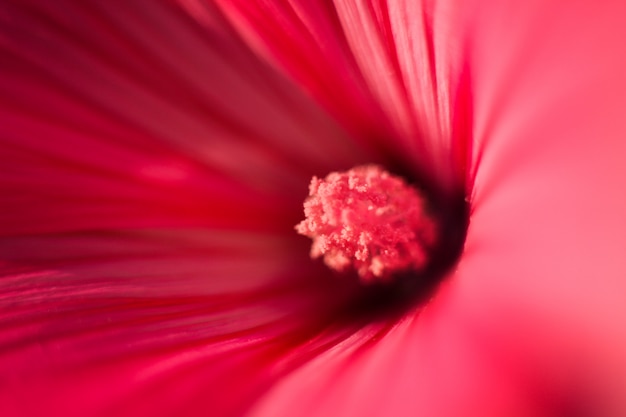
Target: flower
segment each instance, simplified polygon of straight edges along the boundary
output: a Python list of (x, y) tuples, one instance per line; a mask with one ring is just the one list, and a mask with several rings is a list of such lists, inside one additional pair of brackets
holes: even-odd
[[(3, 416), (201, 416), (414, 416), (547, 416), (583, 414), (612, 417), (626, 415), (626, 309), (625, 296), (626, 199), (623, 195), (626, 118), (626, 51), (623, 46), (626, 5), (618, 1), (595, 3), (583, 0), (383, 1), (132, 0), (127, 2), (7, 0), (0, 7), (0, 409)], [(470, 216), (462, 254), (427, 299), (381, 315), (370, 302), (354, 304), (359, 285), (332, 275), (325, 266), (308, 258), (308, 240), (295, 233), (310, 179), (366, 164), (378, 164), (423, 183), (445, 217), (469, 200)]]

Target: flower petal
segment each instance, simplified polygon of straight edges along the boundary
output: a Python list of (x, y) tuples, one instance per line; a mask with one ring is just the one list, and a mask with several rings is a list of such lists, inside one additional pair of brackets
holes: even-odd
[(622, 113), (626, 105), (626, 55), (623, 48), (625, 7), (619, 1), (599, 5), (586, 2), (533, 1), (521, 3), (492, 2), (457, 4), (463, 26), (457, 30), (466, 37), (472, 79), (475, 151), (470, 169), (472, 215), (469, 233), (461, 264), (437, 299), (414, 319), (410, 317), (375, 343), (358, 351), (339, 348), (320, 357), (277, 385), (257, 407), (255, 415), (280, 415), (296, 408), (305, 416), (340, 415), (519, 415), (523, 416), (582, 415), (620, 416), (625, 414), (626, 337), (623, 322), (626, 312), (623, 249), (626, 245), (626, 199), (623, 194), (626, 123)]
[(435, 5), (430, 2), (401, 1), (388, 3), (383, 1), (359, 1), (311, 2), (295, 0), (280, 2), (223, 0), (219, 3), (246, 39), (302, 84), (365, 145), (376, 147), (381, 155), (390, 155), (397, 161), (405, 161), (419, 176), (431, 177), (446, 189), (457, 188), (463, 183), (464, 169), (457, 169), (458, 164), (464, 167), (469, 151), (467, 147), (469, 130), (459, 124), (459, 118), (470, 110), (462, 99), (466, 86), (463, 47), (460, 43), (455, 5), (445, 2)]
[[(218, 0), (218, 4), (247, 42), (266, 58), (295, 79), (301, 85), (351, 132), (362, 148), (373, 148), (378, 154), (377, 159), (368, 162), (383, 162), (383, 156), (388, 156), (396, 134), (386, 118), (385, 113), (367, 85), (351, 51), (340, 23), (335, 8), (331, 2), (312, 2), (293, 0), (282, 2), (231, 0)], [(207, 7), (205, 2), (194, 0), (180, 0), (187, 7), (200, 13)]]
[(473, 18), (472, 66), (475, 83), (477, 150), (473, 163), (474, 183), (471, 220), (464, 258), (455, 281), (459, 301), (489, 332), (527, 360), (536, 380), (548, 385), (557, 381), (570, 398), (593, 404), (592, 415), (621, 415), (625, 414), (626, 332), (622, 323), (626, 317), (626, 265), (623, 254), (626, 243), (626, 199), (622, 190), (625, 178), (626, 124), (622, 111), (626, 106), (626, 56), (621, 40), (626, 34), (622, 21), (626, 9), (621, 1), (599, 4), (577, 1), (569, 3), (538, 1), (516, 4), (494, 1), (477, 8)]
[[(108, 234), (68, 235), (3, 239), (0, 243), (4, 258), (0, 283), (0, 340), (0, 366), (3, 370), (0, 404), (6, 415), (39, 415), (47, 410), (68, 415), (105, 415), (115, 410), (115, 415), (169, 415), (176, 410), (190, 410), (184, 415), (203, 415), (210, 410), (220, 415), (244, 409), (277, 378), (328, 344), (342, 338), (349, 328), (319, 336), (320, 332), (334, 321), (333, 313), (343, 296), (340, 291), (328, 292), (328, 283), (318, 276), (317, 270), (303, 271), (299, 267), (306, 256), (305, 250), (294, 251), (290, 239), (250, 234), (180, 230)], [(37, 400), (33, 402), (24, 397), (24, 391)], [(157, 393), (159, 401), (146, 401)]]
[[(317, 358), (277, 385), (255, 409), (252, 416), (285, 415), (297, 407), (304, 416), (372, 416), (388, 415), (398, 417), (421, 415), (454, 416), (522, 416), (537, 415), (516, 380), (516, 368), (499, 358), (495, 349), (486, 348), (482, 341), (450, 307), (447, 303), (438, 302), (421, 311), (410, 315), (398, 324), (379, 333), (374, 341), (364, 346), (349, 340)], [(366, 338), (368, 331), (364, 330), (354, 336), (354, 340)]]
[(170, 2), (132, 2), (121, 6), (103, 2), (6, 1), (0, 7), (0, 174), (0, 369), (0, 415), (170, 415), (179, 409), (183, 415), (227, 414), (243, 411), (272, 381), (344, 334), (332, 332), (312, 344), (308, 341), (328, 326), (342, 290), (331, 292), (316, 268), (301, 270), (300, 263), (309, 261), (292, 228), (301, 215), (301, 204), (311, 175), (361, 162), (366, 156), (334, 122), (295, 86), (259, 59), (240, 41), (216, 9), (210, 27)]
[[(218, 12), (214, 11), (214, 25), (206, 28), (177, 7), (165, 2), (155, 5), (129, 4), (120, 9), (105, 2), (54, 4), (34, 0), (25, 2), (5, 2), (0, 13), (3, 27), (0, 42), (2, 61), (0, 116), (4, 127), (1, 147), (3, 215), (2, 229), (11, 233), (34, 232), (37, 228), (53, 230), (161, 225), (181, 226), (206, 222), (245, 226), (265, 221), (286, 204), (292, 208), (299, 204), (311, 174), (324, 174), (338, 165), (348, 167), (364, 157), (340, 128), (292, 85), (253, 55), (235, 35)], [(49, 208), (44, 214), (33, 211), (40, 204)], [(243, 207), (258, 206), (256, 217)], [(25, 217), (36, 223), (24, 226)]]

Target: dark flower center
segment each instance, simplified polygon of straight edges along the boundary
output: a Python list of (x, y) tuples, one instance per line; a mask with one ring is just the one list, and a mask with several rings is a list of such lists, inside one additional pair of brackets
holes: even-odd
[(321, 179), (313, 177), (309, 190), (309, 195), (304, 203), (305, 219), (295, 227), (298, 232), (312, 239), (311, 258), (321, 258), (329, 268), (349, 276), (351, 271), (359, 276), (360, 287), (358, 301), (366, 305), (368, 311), (401, 307), (423, 299), (429, 295), (449, 269), (457, 261), (462, 249), (467, 225), (467, 205), (463, 195), (445, 199), (410, 185), (404, 180), (387, 172), (377, 165), (364, 165), (339, 173), (334, 172)]

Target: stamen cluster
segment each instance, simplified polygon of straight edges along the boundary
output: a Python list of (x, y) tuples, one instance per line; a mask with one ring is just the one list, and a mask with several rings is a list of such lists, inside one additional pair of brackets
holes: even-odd
[(363, 282), (388, 281), (396, 272), (422, 269), (428, 261), (428, 250), (436, 243), (437, 231), (435, 222), (427, 214), (424, 199), (420, 193), (400, 178), (390, 174), (377, 165), (365, 165), (340, 173), (331, 173), (324, 179), (313, 177), (309, 189), (309, 195), (304, 203), (305, 219), (295, 227), (298, 232), (313, 239), (311, 254), (312, 259), (322, 257), (327, 266), (338, 271), (345, 271), (351, 267), (355, 269)]

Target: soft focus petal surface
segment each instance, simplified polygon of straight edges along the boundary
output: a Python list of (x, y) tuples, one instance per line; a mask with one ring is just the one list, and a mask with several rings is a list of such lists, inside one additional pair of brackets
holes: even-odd
[[(389, 155), (396, 165), (400, 160), (408, 165), (408, 171), (434, 181), (446, 191), (451, 191), (465, 183), (464, 172), (470, 139), (465, 133), (463, 123), (471, 112), (467, 97), (469, 86), (463, 52), (464, 44), (457, 26), (459, 7), (445, 2), (393, 1), (375, 0), (361, 1), (347, 0), (316, 2), (289, 0), (285, 2), (229, 0), (217, 1), (245, 38), (262, 53), (297, 80), (366, 146), (376, 148), (382, 157)], [(198, 5), (199, 1), (189, 0), (182, 3)]]
[[(405, 417), (418, 415), (457, 416), (523, 416), (538, 415), (520, 391), (514, 364), (500, 357), (500, 352), (490, 347), (486, 340), (469, 326), (467, 320), (446, 301), (434, 303), (422, 310), (409, 315), (398, 324), (387, 329), (366, 346), (355, 348), (347, 341), (330, 350), (301, 368), (279, 383), (255, 409), (252, 416), (288, 415), (290, 409), (302, 408), (307, 416), (373, 416), (387, 415)], [(367, 333), (362, 331), (354, 337), (366, 337)]]
[[(127, 3), (6, 1), (0, 7), (0, 205), (1, 285), (0, 411), (2, 415), (241, 415), (260, 397), (252, 415), (332, 415), (543, 416), (583, 414), (617, 417), (625, 414), (626, 337), (624, 329), (626, 198), (622, 195), (626, 94), (623, 16), (626, 12), (621, 2), (554, 1), (318, 2), (181, 1), (177, 3), (137, 1)], [(306, 250), (292, 233), (309, 177), (367, 162), (397, 160), (432, 175), (444, 188), (463, 184), (471, 193), (472, 217), (463, 260), (433, 302), (396, 323), (374, 322), (365, 327), (335, 321), (334, 307), (342, 302), (343, 291), (332, 288), (306, 260)], [(285, 74), (304, 87), (304, 95)], [(336, 122), (317, 107), (316, 99)]]
[[(280, 415), (303, 403), (306, 415), (458, 415), (537, 416), (585, 415), (624, 416), (626, 343), (623, 319), (626, 315), (626, 265), (622, 256), (626, 243), (625, 200), (623, 192), (626, 121), (621, 114), (626, 105), (626, 56), (620, 42), (625, 36), (622, 20), (626, 10), (621, 2), (605, 2), (601, 6), (587, 2), (534, 1), (522, 3), (489, 1), (485, 2), (433, 2), (433, 21), (445, 21), (452, 9), (458, 18), (450, 36), (461, 38), (472, 80), (474, 149), (468, 177), (472, 210), (469, 233), (461, 263), (436, 301), (415, 318), (411, 317), (357, 355), (331, 351), (277, 386), (257, 409), (257, 416)], [(352, 11), (367, 7), (354, 3)], [(360, 20), (345, 18), (357, 27)]]
[(6, 1), (0, 7), (0, 237), (0, 414), (7, 416), (53, 415), (226, 415), (243, 411), (272, 381), (344, 334), (324, 331), (343, 290), (330, 292), (317, 268), (303, 269), (301, 264), (309, 264), (306, 245), (293, 232), (310, 177), (340, 166), (347, 167), (371, 159), (344, 131), (288, 80), (254, 56), (216, 9), (211, 9), (210, 19), (198, 19), (173, 3), (132, 1), (118, 6), (105, 1), (81, 2)]
[(626, 121), (622, 112), (626, 105), (626, 53), (619, 39), (625, 37), (626, 29), (622, 23), (626, 8), (622, 2), (612, 1), (599, 4), (582, 1), (566, 3), (532, 1), (521, 6), (497, 1), (474, 15), (472, 44), (476, 99), (476, 147), (473, 165), (475, 185), (472, 197), (473, 210), (465, 254), (456, 280), (459, 299), (492, 334), (500, 333), (513, 350), (531, 356), (528, 379), (564, 387), (569, 399), (592, 415), (624, 416), (626, 385), (626, 328), (622, 325), (626, 317), (626, 265), (623, 254), (626, 247), (626, 196), (621, 192), (626, 176)]
[[(133, 2), (121, 8), (98, 2), (81, 3), (6, 2), (2, 5), (3, 32), (0, 40), (2, 59), (3, 183), (3, 232), (18, 233), (57, 227), (61, 230), (129, 226), (212, 223), (243, 228), (267, 223), (277, 210), (287, 210), (300, 203), (294, 193), (304, 193), (311, 173), (323, 173), (339, 165), (349, 166), (365, 156), (336, 125), (292, 85), (252, 55), (216, 11), (210, 24), (197, 21), (177, 7), (163, 1), (156, 5)], [(253, 204), (257, 206), (256, 217), (242, 208)], [(29, 219), (29, 225), (15, 217), (21, 215)], [(43, 213), (37, 208), (44, 203), (48, 209)]]

